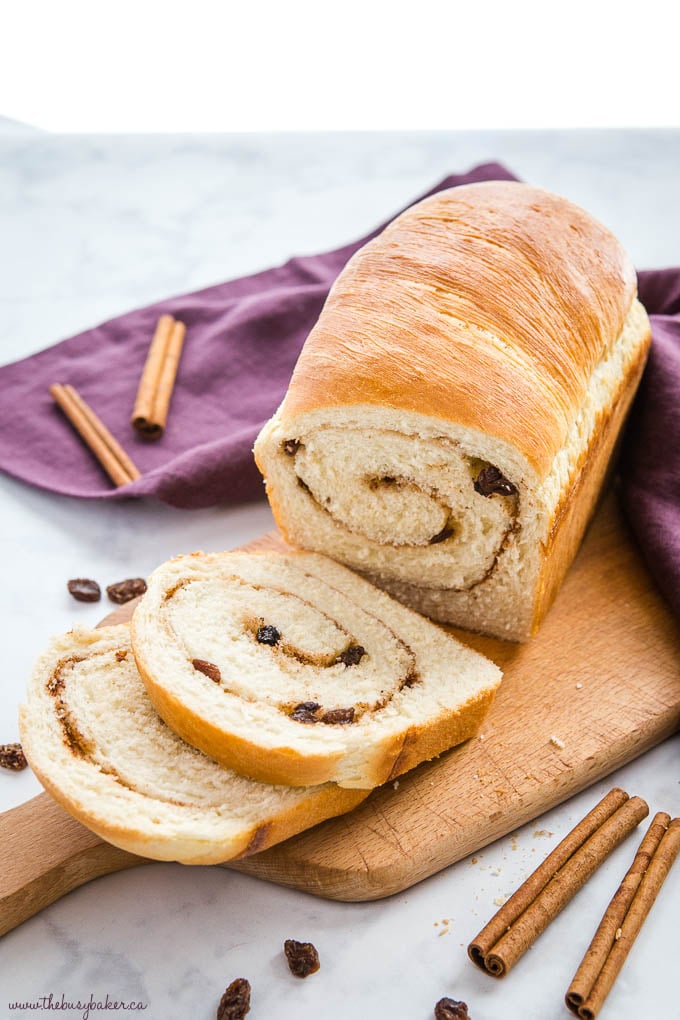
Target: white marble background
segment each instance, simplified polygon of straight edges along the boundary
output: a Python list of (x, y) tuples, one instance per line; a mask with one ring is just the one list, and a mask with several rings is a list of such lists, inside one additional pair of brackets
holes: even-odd
[[(292, 255), (325, 250), (360, 235), (443, 176), (495, 158), (520, 175), (577, 200), (615, 229), (640, 267), (680, 264), (680, 133), (668, 131), (106, 137), (54, 137), (0, 123), (0, 361), (24, 356), (131, 307), (267, 267)], [(46, 994), (143, 999), (146, 1020), (210, 1020), (225, 984), (243, 975), (253, 983), (253, 1017), (427, 1019), (443, 994), (467, 1000), (473, 1020), (567, 1018), (562, 996), (604, 908), (632, 858), (637, 836), (620, 847), (502, 984), (485, 977), (468, 964), (463, 947), (495, 910), (494, 900), (510, 893), (561, 836), (615, 783), (648, 799), (651, 809), (680, 813), (680, 773), (676, 738), (523, 829), (400, 896), (365, 905), (330, 903), (218, 869), (163, 864), (104, 878), (75, 892), (4, 938), (0, 947), (0, 1017), (35, 1017), (36, 1010), (9, 1010), (10, 1003)], [(78, 622), (96, 623), (103, 609), (74, 603), (64, 591), (67, 577), (92, 575), (103, 583), (148, 572), (166, 556), (196, 548), (220, 549), (241, 543), (272, 526), (265, 502), (233, 510), (179, 511), (153, 503), (96, 504), (53, 496), (0, 477), (0, 598), (4, 659), (0, 685), (0, 741), (16, 739), (16, 711), (33, 658), (50, 634)], [(602, 1020), (641, 1017), (675, 1020), (680, 1014), (672, 964), (676, 957), (680, 865), (670, 878), (601, 1016)], [(304, 983), (290, 977), (280, 950), (284, 937), (313, 940), (322, 956), (322, 970)], [(0, 775), (0, 809), (10, 808), (39, 792), (37, 781), (28, 773)]]

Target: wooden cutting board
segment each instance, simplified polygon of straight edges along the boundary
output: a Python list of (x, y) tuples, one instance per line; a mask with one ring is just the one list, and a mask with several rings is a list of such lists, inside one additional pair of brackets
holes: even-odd
[[(553, 607), (536, 638), (524, 647), (456, 632), (465, 641), (495, 660), (505, 671), (503, 684), (479, 737), (377, 791), (351, 814), (332, 820), (253, 857), (224, 866), (331, 899), (354, 901), (379, 899), (410, 886), (534, 818), (662, 741), (680, 727), (680, 635), (668, 608), (654, 587), (622, 520), (613, 495), (600, 508)], [(67, 815), (46, 793), (0, 816), (0, 838), (5, 864), (0, 879), (0, 935), (83, 882), (113, 871), (150, 862), (106, 844)], [(276, 534), (263, 537), (248, 548), (282, 546)], [(106, 622), (119, 622), (131, 615), (131, 605), (116, 611)]]

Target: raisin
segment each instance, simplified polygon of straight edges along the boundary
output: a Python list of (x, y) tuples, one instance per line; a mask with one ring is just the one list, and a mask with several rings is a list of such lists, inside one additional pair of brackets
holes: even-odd
[(349, 724), (353, 722), (355, 711), (353, 706), (348, 708), (339, 708), (327, 711), (323, 715), (321, 721), (326, 724)]
[(435, 1005), (434, 1014), (435, 1020), (470, 1020), (466, 1003), (446, 997), (439, 1000)]
[(118, 662), (125, 661), (127, 658), (128, 652), (124, 649), (120, 649), (115, 652), (115, 657)]
[(453, 533), (453, 529), (449, 527), (445, 527), (438, 533), (429, 540), (429, 545), (438, 544), (444, 541), (450, 537)]
[(9, 743), (0, 746), (0, 767), (14, 771), (20, 771), (26, 768), (28, 764), (20, 743)]
[(290, 715), (290, 718), (298, 722), (305, 723), (315, 723), (319, 721), (316, 715), (321, 706), (315, 702), (307, 702), (296, 705)]
[(516, 494), (518, 490), (515, 485), (511, 482), (502, 474), (498, 468), (492, 465), (487, 465), (479, 474), (474, 482), (474, 488), (476, 492), (487, 497), (496, 494), (507, 496)]
[(216, 683), (219, 683), (221, 679), (221, 672), (217, 665), (205, 660), (197, 659), (193, 659), (192, 664), (195, 669), (205, 675)]
[(107, 594), (110, 600), (117, 604), (124, 604), (134, 598), (142, 595), (147, 589), (146, 581), (142, 578), (130, 578), (123, 581), (107, 586)]
[(339, 655), (336, 661), (338, 663), (342, 663), (346, 666), (352, 666), (358, 664), (366, 653), (364, 647), (360, 645), (351, 645)]
[(287, 455), (292, 456), (296, 453), (301, 443), (297, 440), (287, 440), (284, 444), (284, 450)]
[(67, 587), (69, 592), (75, 600), (82, 602), (96, 602), (100, 600), (101, 596), (101, 592), (99, 584), (94, 580), (83, 578), (78, 578), (67, 581)]
[(305, 978), (319, 970), (320, 964), (318, 952), (312, 943), (304, 942), (289, 939), (284, 942), (284, 950), (291, 973), (296, 977)]
[(227, 987), (221, 998), (217, 1011), (216, 1020), (242, 1020), (250, 1012), (250, 1003), (251, 987), (249, 982), (242, 978), (237, 978)]
[(268, 645), (273, 647), (277, 645), (281, 636), (277, 628), (271, 625), (265, 625), (258, 628), (256, 638), (258, 643)]

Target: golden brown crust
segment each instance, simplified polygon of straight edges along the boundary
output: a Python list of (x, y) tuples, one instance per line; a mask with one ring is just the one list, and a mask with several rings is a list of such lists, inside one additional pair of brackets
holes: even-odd
[(645, 366), (651, 335), (648, 331), (609, 405), (599, 418), (591, 441), (571, 475), (571, 486), (563, 492), (554, 513), (548, 539), (542, 550), (541, 569), (536, 590), (532, 633), (535, 633), (557, 594), (565, 574), (579, 547), (586, 529), (595, 511), (604, 480), (614, 461), (613, 452), (621, 434), (622, 427), (633, 400)]
[(437, 720), (425, 730), (415, 734), (410, 730), (399, 754), (393, 761), (390, 771), (380, 782), (389, 781), (413, 768), (420, 763), (434, 758), (474, 736), (479, 730), (494, 701), (496, 689), (487, 689), (480, 692), (469, 701), (458, 716), (444, 716)]
[(302, 352), (281, 411), (284, 419), (327, 407), (364, 404), (386, 406), (452, 421), (504, 440), (518, 448), (541, 477), (546, 475), (582, 400), (593, 368), (617, 339), (636, 292), (635, 272), (622, 246), (601, 224), (565, 199), (528, 185), (508, 182), (489, 182), (451, 189), (425, 200), (398, 217), (380, 236), (360, 250), (342, 271)]

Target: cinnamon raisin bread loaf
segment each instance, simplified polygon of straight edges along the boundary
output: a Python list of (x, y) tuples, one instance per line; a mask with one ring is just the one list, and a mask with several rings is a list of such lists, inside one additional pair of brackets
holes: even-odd
[(31, 766), (45, 787), (66, 810), (104, 839), (128, 851), (151, 858), (201, 864), (216, 863), (261, 850), (324, 819), (345, 812), (364, 799), (363, 791), (343, 790), (332, 784), (302, 790), (256, 783), (222, 767), (178, 738), (155, 713), (134, 664), (127, 625), (92, 630), (79, 629), (54, 640), (37, 664), (20, 717), (22, 744)]
[(521, 183), (487, 182), (446, 190), (411, 207), (351, 259), (337, 280), (301, 354), (283, 405), (257, 438), (255, 454), (277, 522), (290, 544), (324, 553), (360, 572), (407, 604), (437, 620), (513, 640), (525, 640), (536, 630), (575, 554), (595, 504), (614, 445), (643, 368), (650, 340), (649, 319), (636, 297), (636, 275), (627, 254), (611, 233), (583, 210), (557, 195)]
[(231, 553), (180, 555), (154, 571), (132, 621), (132, 643), (137, 665), (155, 708), (175, 732), (219, 762), (257, 780), (299, 786), (332, 781), (351, 788), (372, 788), (474, 735), (486, 713), (502, 676), (496, 666), (340, 565), (316, 554)]

